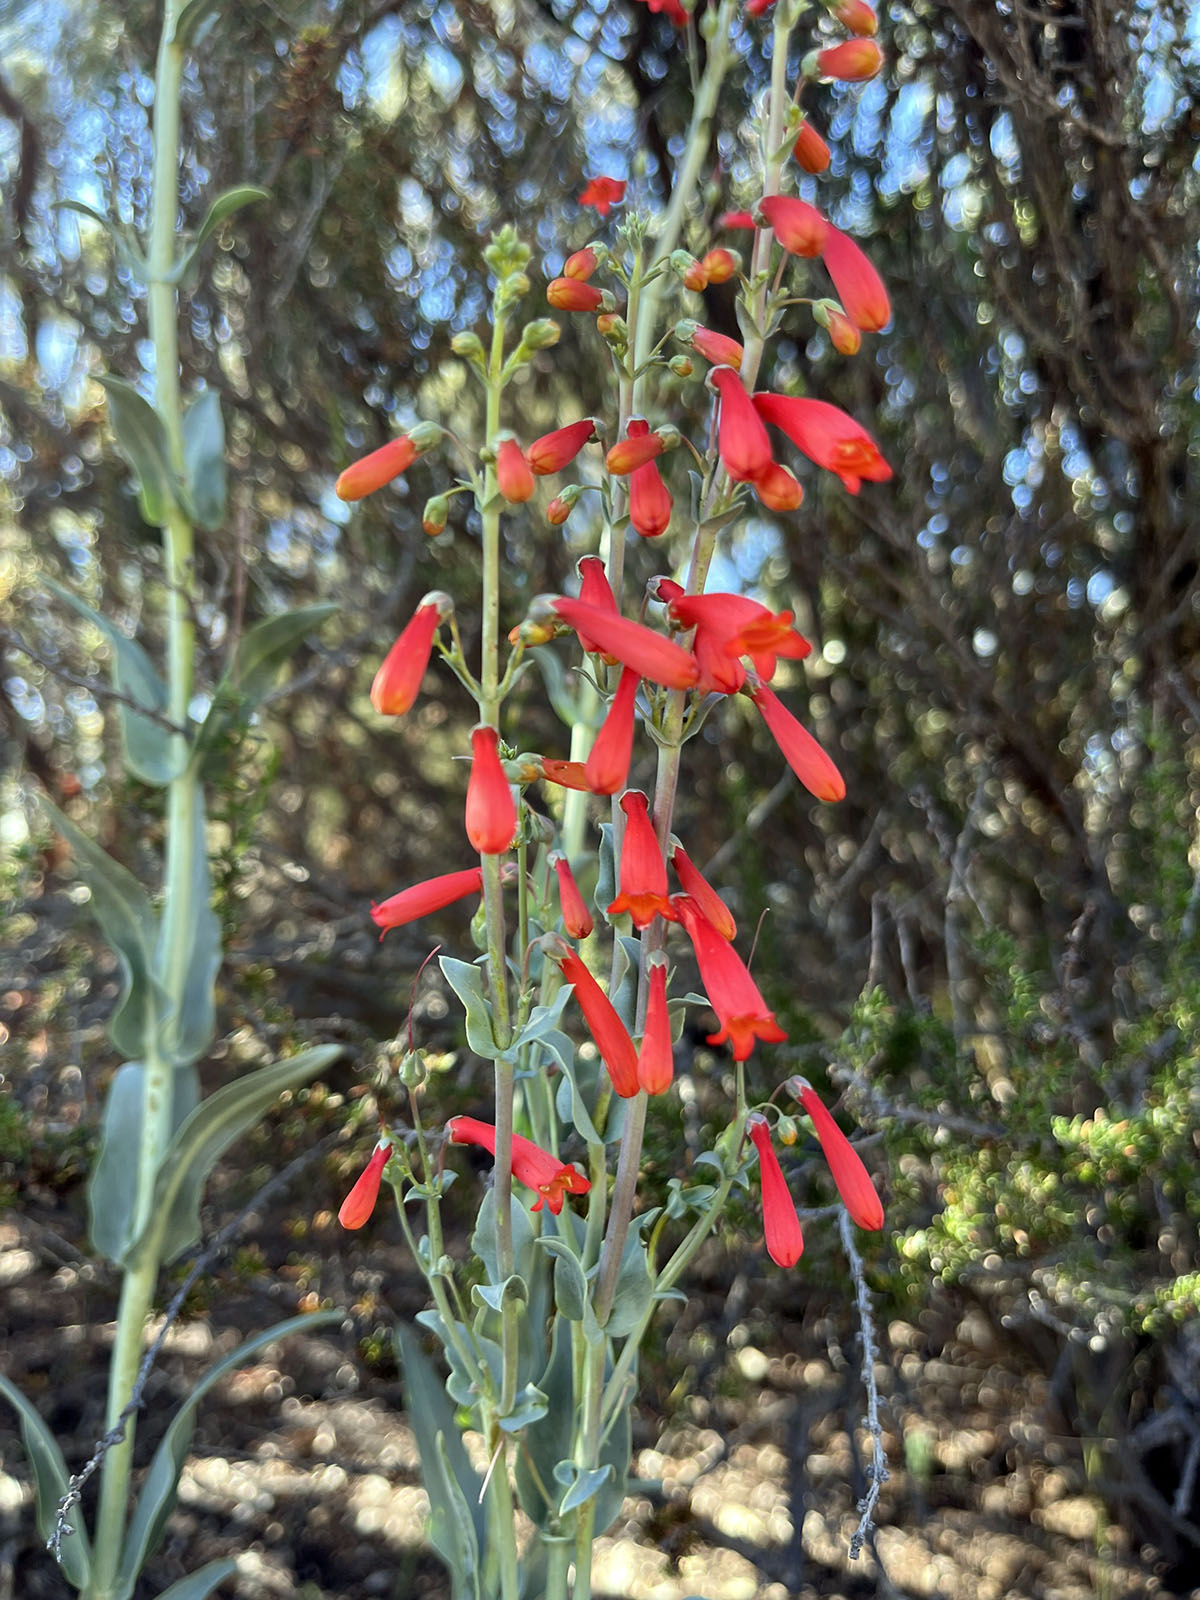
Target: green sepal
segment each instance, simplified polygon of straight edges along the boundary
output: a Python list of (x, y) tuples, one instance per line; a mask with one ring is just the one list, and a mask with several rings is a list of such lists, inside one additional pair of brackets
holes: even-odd
[[(112, 649), (111, 676), (114, 689), (129, 700), (161, 716), (166, 714), (168, 702), (167, 687), (142, 646), (64, 585), (47, 576), (42, 581), (61, 600), (100, 630)], [(117, 707), (124, 759), (131, 773), (142, 782), (162, 787), (182, 771), (187, 759), (187, 743), (173, 735), (163, 724), (141, 716), (129, 706), (123, 704)]]
[(485, 1059), (494, 1060), (504, 1053), (496, 1042), (492, 1029), (491, 1010), (485, 991), (482, 971), (478, 966), (447, 956), (440, 956), (439, 962), (445, 977), (463, 1005), (466, 1016), (466, 1034), (469, 1047), (477, 1055)]
[(118, 1582), (117, 1600), (129, 1600), (144, 1564), (159, 1543), (176, 1500), (179, 1478), (186, 1460), (194, 1430), (196, 1410), (201, 1400), (227, 1373), (244, 1364), (263, 1347), (304, 1329), (342, 1320), (344, 1313), (339, 1310), (326, 1310), (297, 1316), (279, 1323), (243, 1342), (230, 1354), (204, 1374), (175, 1413), (149, 1464), (126, 1534)]
[(159, 1030), (170, 1004), (155, 974), (155, 944), (158, 932), (157, 919), (144, 890), (133, 876), (43, 796), (40, 800), (54, 827), (63, 834), (74, 855), (79, 876), (91, 891), (91, 909), (101, 930), (117, 956), (122, 978), (121, 996), (109, 1021), (109, 1036), (124, 1059), (137, 1059), (157, 1042)]
[[(68, 1491), (69, 1475), (58, 1444), (41, 1416), (21, 1391), (0, 1374), (0, 1395), (7, 1399), (18, 1413), (23, 1444), (33, 1475), (37, 1527), (42, 1540), (48, 1540), (54, 1531), (58, 1507)], [(75, 1507), (68, 1516), (67, 1525), (73, 1531), (61, 1541), (61, 1568), (68, 1582), (76, 1589), (86, 1588), (91, 1578), (91, 1551), (87, 1535), (81, 1522), (79, 1508)]]
[(252, 1127), (281, 1094), (310, 1080), (345, 1052), (342, 1045), (325, 1045), (312, 1048), (226, 1084), (202, 1101), (183, 1123), (165, 1151), (156, 1181), (150, 1223), (126, 1254), (129, 1263), (146, 1250), (167, 1264), (201, 1238), (199, 1210), (203, 1188), (214, 1166), (233, 1142)]
[(119, 446), (137, 480), (140, 506), (145, 522), (163, 528), (178, 501), (180, 485), (170, 463), (170, 451), (163, 423), (155, 407), (127, 381), (103, 374), (99, 380), (107, 392), (110, 420)]
[(220, 529), (225, 522), (227, 507), (227, 466), (225, 452), (225, 434), (219, 395), (213, 389), (205, 389), (198, 394), (183, 416), (182, 425), (185, 482), (192, 514), (198, 527), (210, 531)]

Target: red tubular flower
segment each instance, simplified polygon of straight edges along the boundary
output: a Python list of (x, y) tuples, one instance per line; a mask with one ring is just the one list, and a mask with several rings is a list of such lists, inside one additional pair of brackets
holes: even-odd
[(560, 904), (565, 930), (573, 938), (583, 940), (593, 932), (594, 921), (584, 901), (566, 856), (556, 850), (548, 859), (558, 878)]
[(763, 218), (785, 250), (800, 257), (814, 258), (822, 253), (830, 225), (816, 208), (797, 198), (780, 195), (771, 195), (762, 197), (754, 211)]
[(618, 897), (607, 907), (609, 916), (627, 912), (638, 929), (646, 929), (658, 914), (671, 921), (678, 920), (669, 900), (666, 865), (649, 814), (647, 796), (640, 790), (628, 790), (618, 802), (627, 819), (621, 850)]
[(722, 284), (732, 278), (738, 270), (739, 262), (733, 253), (720, 246), (707, 252), (700, 261), (709, 284)]
[(440, 591), (432, 591), (425, 595), (413, 616), (397, 638), (375, 675), (370, 692), (371, 705), (383, 715), (404, 715), (415, 702), (431, 655), (434, 637), (441, 621), (452, 609), (450, 598)]
[(838, 0), (831, 13), (834, 19), (854, 35), (860, 37), (872, 37), (877, 33), (878, 21), (876, 13), (866, 0)]
[(609, 449), (605, 461), (606, 470), (612, 475), (619, 476), (625, 475), (650, 462), (663, 453), (666, 444), (658, 433), (651, 432), (644, 420), (631, 419), (629, 435)]
[(718, 444), (721, 461), (730, 478), (736, 481), (753, 481), (774, 465), (769, 436), (737, 372), (730, 366), (712, 368), (707, 382), (720, 393), (721, 404), (718, 428)]
[(579, 200), (580, 205), (595, 208), (601, 217), (606, 218), (613, 205), (623, 202), (626, 189), (625, 181), (606, 176), (598, 176), (589, 181), (580, 195)]
[(728, 211), (720, 215), (717, 220), (717, 227), (723, 229), (735, 229), (742, 230), (755, 228), (756, 224), (750, 212), (745, 210), (738, 211)]
[(597, 606), (575, 599), (556, 597), (552, 603), (553, 612), (567, 625), (586, 634), (589, 640), (627, 666), (635, 668), (639, 676), (669, 688), (687, 689), (698, 680), (698, 669), (692, 656), (680, 647), (648, 627), (619, 615), (613, 615)]
[(511, 789), (499, 758), (498, 749), (499, 736), (496, 728), (480, 724), (472, 732), (473, 759), (466, 800), (466, 830), (471, 844), (480, 854), (502, 854), (512, 845), (517, 828), (517, 812)]
[(842, 355), (849, 356), (857, 354), (861, 347), (861, 334), (858, 327), (841, 311), (832, 310), (827, 313), (827, 328), (834, 348)]
[(670, 860), (685, 894), (695, 902), (700, 911), (722, 938), (732, 941), (736, 934), (736, 923), (730, 910), (718, 893), (706, 880), (677, 839), (672, 836), (669, 846)]
[(515, 438), (508, 437), (500, 441), (497, 448), (495, 465), (497, 485), (502, 496), (511, 503), (523, 503), (529, 500), (534, 492), (534, 478), (520, 445)]
[(637, 1052), (630, 1036), (612, 1004), (580, 957), (564, 945), (562, 954), (551, 948), (547, 952), (561, 967), (565, 979), (574, 986), (574, 995), (609, 1074), (615, 1092), (622, 1098), (630, 1098), (639, 1092)]
[(613, 795), (625, 785), (631, 763), (635, 716), (635, 701), (640, 679), (639, 672), (626, 666), (621, 673), (613, 699), (584, 766), (584, 787), (591, 793)]
[(802, 1079), (798, 1098), (811, 1119), (841, 1198), (853, 1221), (866, 1230), (877, 1231), (883, 1227), (884, 1214), (881, 1202), (863, 1162), (813, 1088)]
[(744, 353), (743, 346), (730, 337), (696, 324), (680, 324), (680, 328), (689, 329), (686, 340), (704, 359), (717, 366), (724, 365), (739, 371)]
[(666, 16), (676, 28), (684, 28), (690, 19), (689, 14), (680, 3), (680, 0), (647, 0), (648, 8), (654, 13), (660, 13)]
[(767, 1119), (754, 1113), (748, 1120), (748, 1131), (758, 1153), (765, 1242), (768, 1253), (777, 1264), (785, 1268), (793, 1266), (803, 1253), (803, 1237), (799, 1219), (771, 1141)]
[(599, 261), (595, 252), (590, 246), (575, 252), (567, 258), (563, 268), (563, 276), (577, 281), (588, 281), (595, 270)]
[(740, 957), (703, 914), (696, 902), (686, 895), (673, 897), (673, 903), (693, 945), (705, 991), (721, 1025), (717, 1033), (706, 1038), (713, 1045), (729, 1041), (735, 1058), (740, 1061), (747, 1059), (757, 1038), (767, 1042), (780, 1042), (786, 1038)]
[[(592, 793), (586, 775), (584, 764), (580, 762), (541, 757), (541, 775), (545, 780), (566, 788)], [(620, 786), (619, 782), (612, 792)]]
[(662, 535), (669, 526), (673, 508), (673, 499), (656, 464), (651, 462), (634, 469), (630, 477), (629, 494), (629, 512), (631, 524), (639, 535), (646, 538), (654, 538)]
[(795, 159), (802, 169), (810, 174), (817, 175), (827, 170), (830, 164), (831, 155), (827, 144), (810, 120), (806, 120), (802, 125), (793, 152)]
[(558, 472), (573, 461), (585, 444), (596, 438), (595, 419), (586, 418), (539, 437), (531, 444), (525, 454), (525, 458), (533, 473), (540, 476)]
[(766, 422), (781, 429), (801, 451), (818, 465), (837, 474), (848, 491), (857, 495), (862, 481), (885, 482), (893, 475), (872, 436), (844, 411), (824, 401), (763, 393), (753, 396), (753, 403), (760, 417)]
[(830, 757), (769, 688), (761, 684), (750, 695), (789, 765), (805, 788), (819, 800), (833, 802), (844, 798), (846, 791), (844, 781)]
[(796, 509), (802, 503), (804, 494), (803, 488), (790, 470), (779, 463), (773, 463), (771, 468), (754, 480), (753, 487), (760, 501), (770, 509), (780, 512), (788, 512)]
[(564, 276), (552, 280), (547, 286), (546, 297), (549, 304), (557, 309), (568, 311), (593, 312), (600, 310), (605, 300), (604, 292), (595, 286), (573, 277)]
[(479, 866), (431, 878), (389, 897), (384, 902), (371, 904), (371, 918), (381, 930), (380, 939), (391, 929), (410, 923), (447, 906), (473, 893), (482, 893), (482, 874)]
[[(517, 1180), (534, 1190), (540, 1196), (530, 1209), (535, 1212), (547, 1205), (553, 1214), (561, 1213), (565, 1194), (586, 1194), (590, 1188), (590, 1181), (577, 1167), (562, 1163), (557, 1157), (521, 1135), (512, 1134), (512, 1173)], [(495, 1155), (496, 1131), (494, 1126), (470, 1117), (460, 1116), (451, 1119), (446, 1126), (452, 1143), (478, 1146)]]
[[(613, 616), (620, 616), (619, 607), (608, 580), (604, 562), (598, 556), (585, 556), (576, 564), (580, 580), (579, 599), (588, 605), (595, 606)], [(577, 631), (580, 643), (587, 654), (600, 654), (609, 665), (614, 665), (617, 659), (602, 649), (582, 631)]]
[(353, 463), (340, 474), (335, 485), (335, 494), (345, 502), (357, 501), (385, 485), (406, 471), (418, 454), (417, 448), (408, 436), (402, 435)]
[(391, 1154), (392, 1147), (390, 1141), (381, 1139), (377, 1144), (366, 1167), (344, 1200), (338, 1212), (338, 1220), (343, 1228), (353, 1231), (361, 1228), (369, 1218), (377, 1201), (383, 1171)]
[[(719, 593), (694, 596), (685, 595), (671, 602), (668, 612), (682, 627), (696, 627), (697, 633), (693, 649), (700, 660), (700, 644), (704, 645), (707, 662), (722, 657), (727, 664), (736, 664), (739, 657), (749, 655), (759, 676), (769, 680), (774, 674), (777, 657), (800, 660), (811, 654), (811, 645), (793, 628), (794, 614), (789, 610), (776, 614), (758, 602), (743, 596)], [(731, 688), (729, 676), (715, 676), (713, 686), (719, 692), (734, 693), (744, 680), (744, 674)]]
[(877, 75), (883, 63), (882, 51), (872, 38), (853, 38), (834, 46), (819, 51), (815, 59), (821, 77), (848, 82), (866, 81)]
[(875, 332), (885, 327), (891, 320), (890, 300), (880, 275), (855, 240), (838, 229), (830, 226), (821, 254), (846, 314), (852, 323), (861, 330)]
[(665, 955), (656, 951), (648, 957), (649, 991), (644, 1030), (638, 1054), (638, 1078), (641, 1089), (648, 1094), (662, 1094), (669, 1088), (673, 1077), (673, 1050), (666, 990), (667, 967)]

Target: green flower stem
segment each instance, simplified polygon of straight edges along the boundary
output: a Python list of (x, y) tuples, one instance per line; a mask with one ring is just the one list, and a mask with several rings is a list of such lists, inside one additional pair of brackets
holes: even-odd
[(544, 1537), (543, 1542), (546, 1551), (547, 1563), (545, 1586), (545, 1600), (568, 1600), (569, 1592), (568, 1585), (571, 1551), (571, 1543), (563, 1537)]
[[(787, 61), (789, 34), (795, 20), (792, 5), (780, 4), (776, 9), (774, 21), (770, 88), (763, 144), (764, 177), (763, 196), (779, 193), (783, 168), (790, 146), (782, 143), (787, 110), (791, 100), (787, 84)], [(764, 326), (769, 299), (768, 273), (774, 236), (769, 228), (756, 230), (749, 277), (752, 282), (762, 279), (750, 309), (752, 325), (746, 334), (740, 372), (747, 391), (753, 392), (760, 368), (768, 330)]]
[[(601, 1407), (603, 1396), (603, 1377), (607, 1340), (598, 1340), (595, 1345), (586, 1345), (583, 1360), (583, 1383), (577, 1463), (583, 1471), (594, 1467), (598, 1461), (601, 1436)], [(571, 1600), (590, 1600), (596, 1501), (593, 1496), (577, 1512), (575, 1578)]]

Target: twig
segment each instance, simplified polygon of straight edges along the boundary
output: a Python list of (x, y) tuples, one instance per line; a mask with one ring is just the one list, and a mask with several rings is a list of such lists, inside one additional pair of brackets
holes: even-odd
[(141, 1408), (146, 1384), (167, 1336), (196, 1281), (223, 1255), (250, 1215), (266, 1201), (282, 1190), (303, 1170), (330, 1150), (346, 1136), (346, 1129), (339, 1129), (303, 1153), (268, 1181), (236, 1216), (220, 1230), (195, 1258), (185, 1278), (167, 1308), (162, 1326), (143, 1358), (128, 1401), (114, 1424), (99, 1440), (91, 1457), (82, 1469), (70, 1478), (65, 1494), (58, 1504), (54, 1528), (45, 1546), (61, 1563), (61, 1542), (74, 1533), (67, 1519), (80, 1501), (82, 1488), (101, 1465), (109, 1451), (124, 1440), (129, 1419)]
[(879, 1416), (879, 1398), (875, 1376), (876, 1338), (869, 1292), (866, 1284), (862, 1259), (856, 1247), (852, 1222), (846, 1209), (841, 1206), (838, 1219), (841, 1237), (855, 1289), (862, 1347), (862, 1376), (867, 1399), (866, 1427), (872, 1438), (872, 1460), (866, 1470), (869, 1481), (867, 1492), (857, 1503), (861, 1521), (851, 1539), (848, 1553), (850, 1560), (857, 1560), (868, 1537), (875, 1527), (873, 1515), (883, 1485), (890, 1477), (882, 1439), (882, 1427)]
[(117, 704), (174, 734), (186, 734), (188, 730), (180, 727), (164, 714), (146, 706), (134, 699), (93, 679), (77, 675), (29, 645), (20, 635), (7, 628), (0, 628), (0, 648), (15, 649), (43, 667), (57, 679), (85, 690), (97, 701)]

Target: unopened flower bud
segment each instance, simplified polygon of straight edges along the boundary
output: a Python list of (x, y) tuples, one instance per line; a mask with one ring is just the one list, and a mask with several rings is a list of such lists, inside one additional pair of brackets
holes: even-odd
[(422, 525), (425, 533), (431, 537), (441, 533), (444, 529), (448, 520), (449, 500), (446, 495), (437, 495), (427, 500), (423, 513)]
[(810, 120), (806, 119), (799, 130), (793, 153), (798, 165), (806, 172), (815, 175), (825, 172), (829, 168), (831, 157), (829, 147)]
[(720, 284), (726, 282), (740, 270), (741, 262), (737, 254), (723, 247), (718, 247), (706, 253), (700, 263), (709, 284)]
[(573, 253), (567, 258), (563, 268), (563, 276), (580, 281), (588, 281), (598, 266), (597, 252), (590, 245)]
[(532, 351), (552, 347), (558, 343), (561, 331), (558, 323), (549, 318), (541, 318), (525, 325), (522, 331), (521, 344)]
[(485, 354), (483, 345), (477, 334), (472, 331), (463, 331), (454, 335), (451, 341), (451, 348), (453, 352), (461, 357), (482, 364), (485, 360)]
[(597, 330), (605, 341), (616, 346), (625, 346), (628, 342), (628, 326), (624, 318), (617, 312), (611, 311), (598, 316), (596, 322)]
[(691, 377), (695, 369), (689, 358), (683, 355), (675, 355), (668, 362), (669, 369), (677, 376), (683, 378)]
[(701, 16), (698, 25), (698, 31), (703, 39), (710, 42), (715, 38), (719, 24), (717, 8), (707, 8)]
[(588, 312), (613, 311), (616, 307), (615, 298), (610, 294), (592, 285), (573, 278), (563, 276), (555, 279), (547, 286), (546, 297), (549, 304), (559, 310)]
[(832, 10), (832, 17), (851, 33), (859, 37), (873, 37), (878, 31), (878, 18), (873, 8), (864, 0), (839, 0)]
[(414, 1090), (420, 1088), (426, 1080), (427, 1072), (422, 1055), (418, 1052), (410, 1050), (405, 1053), (400, 1063), (399, 1074), (401, 1082), (407, 1089)]
[(798, 1127), (796, 1121), (788, 1116), (781, 1116), (778, 1120), (775, 1131), (780, 1143), (785, 1146), (792, 1146), (796, 1144), (798, 1137)]
[(676, 249), (670, 256), (671, 269), (687, 288), (698, 291), (707, 286), (708, 278), (703, 266), (692, 254), (682, 249)]

